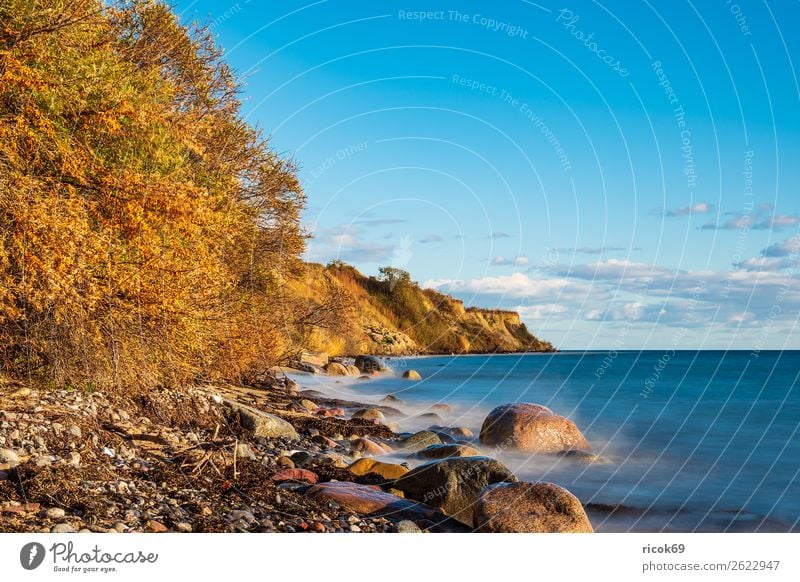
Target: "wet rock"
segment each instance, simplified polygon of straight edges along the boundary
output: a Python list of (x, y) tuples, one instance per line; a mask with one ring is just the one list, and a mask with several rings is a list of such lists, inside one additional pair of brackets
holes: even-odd
[(381, 402), (386, 402), (403, 403), (403, 401), (397, 397), (391, 394), (388, 395), (381, 399)]
[(284, 420), (268, 413), (250, 407), (231, 400), (226, 399), (225, 403), (238, 414), (242, 425), (246, 430), (250, 431), (253, 436), (267, 438), (286, 438), (292, 440), (298, 440), (299, 436), (293, 426)]
[(390, 480), (397, 479), (409, 471), (408, 468), (398, 464), (383, 462), (365, 458), (356, 461), (347, 468), (353, 475), (362, 476), (368, 474), (377, 474), (385, 479)]
[(420, 431), (408, 437), (402, 441), (402, 444), (405, 449), (414, 451), (423, 449), (429, 446), (443, 444), (441, 439), (435, 432), (429, 431)]
[(452, 407), (449, 405), (445, 403), (436, 403), (431, 406), (431, 409), (436, 411), (443, 412), (447, 413), (452, 412)]
[(407, 370), (403, 372), (402, 376), (405, 380), (406, 379), (414, 381), (418, 381), (422, 379), (419, 373), (415, 370), (411, 369), (412, 370)]
[(447, 430), (448, 434), (454, 437), (459, 438), (465, 438), (469, 439), (474, 437), (474, 433), (468, 428), (464, 427), (454, 427)]
[(376, 455), (382, 455), (391, 452), (391, 448), (385, 445), (379, 444), (365, 437), (361, 437), (352, 442), (353, 449), (367, 455), (375, 456)]
[(486, 457), (466, 457), (438, 460), (416, 467), (394, 482), (394, 487), (404, 492), (407, 497), (441, 509), (446, 514), (453, 517), (466, 524), (472, 525), (473, 506), (481, 491), (490, 484), (501, 482), (517, 482), (516, 478), (508, 468), (497, 460)]
[(360, 355), (355, 358), (355, 366), (362, 372), (380, 372), (385, 370), (386, 368), (382, 361), (375, 356)]
[(570, 450), (562, 453), (565, 458), (572, 459), (581, 462), (587, 463), (604, 464), (608, 462), (607, 460), (599, 455), (590, 452), (579, 450)]
[(560, 533), (591, 533), (593, 529), (580, 501), (566, 489), (550, 483), (501, 483), (490, 485), (481, 492), (475, 505), (474, 516), (474, 525), (477, 531), (485, 532)]
[(432, 445), (416, 453), (416, 458), (431, 459), (440, 459), (458, 457), (467, 457), (480, 456), (481, 452), (471, 446), (463, 444), (444, 444), (440, 445)]
[(570, 420), (555, 414), (549, 409), (539, 405), (524, 403), (515, 403), (500, 406), (491, 411), (483, 423), (480, 434), (480, 442), (484, 444), (530, 452), (549, 453), (556, 453), (569, 450), (579, 450), (590, 451), (591, 447), (575, 424)]
[(348, 370), (345, 365), (337, 362), (331, 362), (324, 368), (328, 375), (337, 376), (348, 376), (349, 374)]
[(353, 418), (362, 418), (365, 420), (371, 420), (383, 423), (386, 422), (386, 418), (382, 412), (376, 408), (362, 408), (353, 412)]
[(349, 376), (358, 376), (362, 373), (361, 372), (355, 365), (350, 364), (345, 366), (347, 370)]
[(286, 469), (279, 471), (271, 476), (271, 480), (276, 482), (293, 481), (304, 481), (312, 484), (317, 483), (319, 478), (317, 474), (312, 471), (304, 469), (296, 469)]

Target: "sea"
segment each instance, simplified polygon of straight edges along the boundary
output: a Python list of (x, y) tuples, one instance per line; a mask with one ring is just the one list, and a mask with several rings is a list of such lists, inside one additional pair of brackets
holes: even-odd
[[(800, 532), (800, 351), (600, 351), (489, 355), (434, 356), (384, 359), (391, 373), (365, 380), (312, 376), (297, 377), (302, 386), (339, 398), (393, 405), (406, 415), (395, 420), (403, 432), (426, 428), (432, 421), (415, 417), (441, 402), (451, 407), (437, 424), (469, 427), (475, 434), (475, 446), (483, 419), (495, 406), (516, 402), (540, 403), (575, 422), (601, 459), (593, 463), (562, 456), (482, 449), (507, 465), (520, 480), (553, 482), (567, 488), (582, 501), (597, 532)], [(412, 382), (401, 377), (404, 369), (418, 370), (423, 380)], [(402, 403), (380, 402), (388, 394), (396, 396)], [(399, 456), (395, 459), (415, 464), (423, 462)]]

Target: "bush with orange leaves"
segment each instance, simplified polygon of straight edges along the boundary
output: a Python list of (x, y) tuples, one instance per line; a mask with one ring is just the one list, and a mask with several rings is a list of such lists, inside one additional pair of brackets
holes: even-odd
[(208, 378), (247, 379), (278, 362), (295, 348), (291, 344), (292, 309), (282, 292), (287, 281), (298, 273), (305, 238), (298, 220), (305, 201), (292, 164), (274, 153), (259, 132), (241, 119), (237, 83), (205, 29), (181, 27), (168, 5), (142, 0), (108, 6), (99, 0), (4, 0), (0, 5), (0, 372), (65, 384), (125, 388), (144, 388)]

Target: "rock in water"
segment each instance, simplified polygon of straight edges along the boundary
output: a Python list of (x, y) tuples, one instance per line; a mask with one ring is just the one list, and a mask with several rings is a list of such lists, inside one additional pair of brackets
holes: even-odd
[(457, 444), (452, 444), (432, 445), (415, 453), (417, 458), (434, 459), (481, 456), (481, 452), (471, 446), (459, 443)]
[(377, 421), (381, 423), (385, 422), (385, 417), (383, 413), (376, 408), (371, 408), (367, 409), (360, 409), (353, 413), (352, 418), (357, 419), (363, 419)]
[(421, 380), (421, 377), (419, 373), (415, 370), (406, 370), (402, 375), (403, 378), (415, 381), (417, 381)]
[(432, 445), (438, 445), (442, 444), (441, 438), (434, 431), (420, 431), (403, 440), (402, 444), (404, 448), (413, 451), (420, 450)]
[(287, 438), (291, 440), (298, 440), (299, 437), (293, 426), (284, 420), (273, 415), (225, 398), (225, 404), (238, 413), (242, 427), (251, 432), (253, 436), (267, 438)]
[(355, 358), (355, 366), (362, 372), (380, 372), (385, 370), (386, 368), (379, 358), (372, 356), (360, 355)]
[(325, 368), (326, 372), (330, 375), (337, 376), (348, 376), (349, 374), (348, 369), (342, 364), (338, 362), (330, 362)]
[(590, 451), (591, 447), (581, 432), (571, 420), (553, 413), (550, 409), (540, 405), (524, 403), (515, 403), (500, 406), (491, 411), (484, 421), (480, 433), (480, 442), (487, 445), (497, 446), (529, 452), (548, 453), (556, 453), (572, 450)]
[(475, 531), (497, 533), (592, 533), (593, 529), (580, 501), (566, 489), (552, 483), (519, 483), (499, 483), (488, 486), (481, 492), (475, 505), (474, 516)]
[(487, 457), (466, 457), (445, 459), (431, 462), (417, 467), (404, 475), (395, 482), (394, 487), (404, 492), (405, 496), (441, 509), (444, 513), (468, 525), (473, 525), (473, 506), (481, 491), (488, 485), (500, 482), (517, 482), (516, 478), (510, 470), (497, 460)]

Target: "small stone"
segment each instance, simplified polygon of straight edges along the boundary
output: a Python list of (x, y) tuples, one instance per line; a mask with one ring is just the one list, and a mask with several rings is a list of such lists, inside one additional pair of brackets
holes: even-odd
[(103, 447), (102, 452), (102, 454), (106, 455), (112, 458), (114, 458), (116, 455), (113, 449), (112, 449), (108, 447)]
[(183, 533), (188, 533), (192, 532), (192, 528), (193, 529), (191, 524), (186, 522), (178, 522), (175, 527), (176, 531)]
[(79, 530), (78, 533), (93, 533), (92, 530), (91, 530), (87, 528), (83, 528)]
[(46, 518), (53, 520), (59, 520), (64, 518), (66, 514), (65, 510), (57, 507), (51, 507), (46, 512)]
[(235, 453), (237, 458), (242, 458), (246, 459), (255, 460), (256, 456), (249, 445), (245, 443), (238, 443), (236, 447)]
[(77, 425), (71, 425), (69, 429), (69, 433), (73, 436), (77, 438), (81, 438), (82, 436), (82, 432), (81, 428)]
[(147, 522), (147, 529), (152, 532), (159, 533), (166, 532), (168, 528), (160, 522), (152, 520)]
[(281, 455), (277, 458), (276, 463), (278, 466), (288, 468), (295, 468), (295, 464), (292, 459), (286, 456)]
[(126, 524), (122, 522), (117, 522), (113, 525), (113, 529), (117, 532), (120, 533), (124, 533), (128, 528)]
[(422, 531), (417, 524), (412, 521), (408, 520), (402, 520), (397, 523), (397, 533), (422, 533)]
[(14, 451), (10, 449), (4, 448), (0, 450), (0, 463), (6, 463), (12, 468), (18, 465), (20, 461), (18, 454)]
[(69, 524), (62, 523), (56, 525), (51, 528), (51, 533), (77, 533), (77, 531), (74, 527)]
[(357, 533), (362, 532), (361, 528), (358, 526), (354, 524), (349, 527), (351, 532), (355, 532)]
[(310, 531), (321, 533), (324, 533), (326, 530), (325, 525), (319, 522), (315, 522), (309, 527)]

